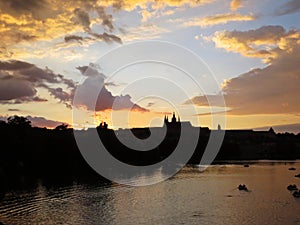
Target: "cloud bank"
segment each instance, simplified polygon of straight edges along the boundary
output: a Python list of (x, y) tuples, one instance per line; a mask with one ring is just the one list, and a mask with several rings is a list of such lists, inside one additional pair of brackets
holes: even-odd
[[(227, 50), (241, 53), (246, 56), (255, 57), (262, 57), (262, 51), (264, 51), (263, 56), (269, 59), (269, 65), (264, 68), (257, 68), (250, 71), (239, 76), (225, 81), (222, 85), (222, 91), (227, 107), (231, 109), (227, 113), (237, 115), (260, 114), (298, 114), (300, 110), (299, 100), (300, 92), (300, 76), (299, 72), (300, 52), (299, 31), (294, 30), (286, 31), (281, 26), (267, 26), (258, 29), (243, 32), (239, 31), (227, 32), (223, 33), (220, 39), (219, 47), (223, 47)], [(196, 96), (191, 99), (186, 101), (185, 104), (195, 104), (201, 106), (216, 106), (220, 106), (220, 95), (210, 95), (206, 96)], [(268, 50), (259, 50), (256, 46), (267, 45), (274, 46)]]
[[(9, 1), (0, 1), (0, 35), (1, 39), (0, 46), (0, 58), (5, 59), (13, 57), (21, 50), (17, 48), (16, 44), (24, 44), (39, 41), (49, 41), (55, 39), (63, 39), (67, 42), (74, 41), (80, 42), (85, 41), (92, 41), (96, 42), (100, 40), (109, 43), (113, 42), (122, 43), (118, 30), (124, 29), (124, 27), (116, 27), (113, 13), (120, 10), (131, 11), (138, 9), (147, 10), (148, 7), (155, 9), (170, 7), (188, 6), (191, 7), (213, 2), (213, 0), (168, 0), (164, 1), (160, 0), (103, 0), (75, 1), (45, 0), (30, 0), (26, 1), (18, 0), (11, 0)], [(82, 32), (84, 36), (79, 35)]]
[(27, 116), (26, 118), (31, 121), (31, 125), (34, 127), (39, 127), (43, 128), (44, 127), (52, 129), (58, 126), (59, 125), (63, 124), (63, 122), (54, 120), (47, 119), (44, 117), (31, 116)]
[[(17, 104), (27, 102), (35, 102), (48, 101), (40, 97), (39, 98), (37, 89), (40, 88), (46, 89), (53, 97), (65, 103), (70, 102), (72, 95), (70, 90), (74, 89), (75, 85), (72, 80), (66, 79), (63, 75), (55, 74), (51, 69), (47, 68), (42, 69), (33, 64), (21, 61), (13, 60), (8, 61), (0, 61), (0, 102), (8, 104)], [(63, 86), (70, 91), (69, 93), (65, 91), (62, 87), (57, 86)]]
[[(126, 95), (114, 96), (106, 87), (105, 80), (106, 76), (98, 71), (96, 65), (92, 64), (89, 66), (81, 66), (77, 68), (83, 75), (87, 77), (82, 84), (78, 85), (76, 91), (76, 99), (74, 102), (75, 106), (79, 107), (83, 107), (91, 111), (121, 110), (130, 110), (143, 112), (150, 111), (132, 102), (130, 95)], [(95, 101), (91, 96), (98, 96)], [(109, 85), (113, 85), (110, 82)]]
[(279, 16), (295, 13), (300, 12), (300, 1), (298, 0), (292, 0), (290, 1), (289, 1), (282, 6), (276, 13), (275, 11), (275, 15)]
[(293, 46), (299, 44), (298, 42), (300, 35), (299, 30), (293, 30), (287, 31), (281, 26), (264, 26), (254, 30), (244, 31), (228, 31), (216, 32), (212, 38), (212, 40), (215, 44), (217, 48), (223, 48), (227, 51), (232, 52), (239, 53), (244, 56), (249, 57), (261, 58), (268, 62), (277, 57), (283, 52), (290, 51)]

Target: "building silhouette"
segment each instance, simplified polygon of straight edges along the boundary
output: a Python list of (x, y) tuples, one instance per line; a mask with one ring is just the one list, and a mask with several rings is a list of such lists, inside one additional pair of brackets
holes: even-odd
[(175, 114), (175, 113), (174, 111), (170, 123), (169, 120), (168, 116), (165, 116), (164, 121), (164, 125), (168, 126), (173, 125), (171, 126), (179, 125), (181, 124), (179, 115), (177, 120)]
[(182, 127), (192, 128), (192, 126), (190, 122), (188, 121), (182, 121), (180, 120), (180, 116), (178, 115), (177, 119), (174, 111), (173, 113), (170, 122), (168, 116), (165, 116), (164, 119), (164, 126), (165, 126), (170, 129), (180, 129)]

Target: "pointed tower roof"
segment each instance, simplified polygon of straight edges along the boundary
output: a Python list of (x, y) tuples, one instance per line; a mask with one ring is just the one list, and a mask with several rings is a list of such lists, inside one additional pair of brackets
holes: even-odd
[(269, 130), (270, 133), (275, 133), (274, 129), (271, 127)]

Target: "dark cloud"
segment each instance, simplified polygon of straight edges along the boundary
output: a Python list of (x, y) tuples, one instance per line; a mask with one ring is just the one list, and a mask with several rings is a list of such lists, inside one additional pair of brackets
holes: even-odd
[(231, 37), (238, 37), (241, 42), (252, 41), (258, 41), (256, 40), (263, 41), (267, 41), (271, 40), (278, 41), (284, 35), (286, 31), (285, 30), (282, 26), (265, 26), (258, 28), (258, 29), (246, 31), (236, 31), (236, 30), (229, 33)]
[(99, 72), (99, 68), (100, 69), (98, 65), (96, 64), (90, 63), (89, 66), (79, 66), (75, 68), (78, 69), (83, 76), (98, 76), (103, 77), (103, 79), (107, 77), (103, 74), (104, 73)]
[(275, 12), (275, 14), (280, 16), (283, 15), (290, 14), (298, 12), (300, 12), (300, 1), (298, 0), (292, 0), (286, 3), (281, 7), (280, 8), (280, 9), (276, 11), (278, 12)]
[(53, 97), (60, 100), (61, 102), (68, 103), (65, 105), (69, 107), (69, 102), (71, 102), (73, 98), (73, 91), (69, 92), (64, 91), (62, 88), (58, 87), (59, 88), (48, 88), (48, 90)]
[(149, 102), (147, 105), (147, 107), (151, 107), (156, 103), (152, 102)]
[(35, 96), (37, 91), (36, 90), (32, 85), (30, 82), (19, 79), (11, 78), (13, 79), (5, 79), (1, 80), (0, 85), (0, 101), (5, 100), (5, 101), (15, 99), (20, 99), (28, 97), (32, 97)]
[(79, 8), (77, 8), (74, 10), (74, 14), (75, 16), (73, 18), (74, 22), (79, 24), (82, 25), (85, 31), (89, 31), (90, 29), (90, 18), (88, 12), (83, 9)]
[(44, 0), (25, 0), (27, 1), (19, 0), (11, 0), (5, 1), (7, 0), (1, 0), (0, 3), (0, 9), (3, 9), (4, 12), (17, 17), (21, 15), (26, 15), (31, 14), (33, 18), (37, 19), (38, 20), (42, 20), (47, 18), (54, 14), (56, 10), (51, 9), (50, 5), (49, 5), (48, 1)]
[(128, 110), (141, 111), (143, 112), (150, 111), (146, 109), (139, 106), (140, 105), (134, 104), (131, 100), (131, 96), (129, 95), (114, 96), (105, 88), (107, 87), (103, 87), (97, 99), (95, 110), (98, 111), (102, 111), (114, 109), (112, 110)]
[[(222, 89), (227, 107), (229, 108), (228, 114), (242, 115), (257, 114), (296, 114), (300, 112), (299, 98), (300, 94), (300, 76), (299, 72), (300, 52), (300, 45), (293, 46), (291, 45), (288, 52), (284, 52), (271, 62), (272, 64), (262, 69), (254, 69), (248, 72), (225, 82)], [(193, 103), (202, 106), (209, 106), (209, 102), (211, 106), (221, 106), (221, 95), (209, 95), (207, 96), (197, 96), (185, 102), (187, 105)]]
[[(16, 104), (24, 102), (31, 102), (29, 101), (40, 102), (47, 101), (46, 99), (40, 98), (37, 94), (37, 88), (43, 88), (49, 91), (51, 95), (63, 102), (67, 101), (71, 101), (70, 96), (75, 85), (71, 79), (65, 79), (61, 74), (56, 74), (48, 68), (42, 69), (32, 64), (25, 62), (19, 61), (13, 60), (15, 61), (0, 61), (0, 101), (3, 103), (10, 104), (8, 103)], [(63, 85), (67, 87), (66, 88), (71, 90), (69, 94), (60, 87), (53, 88), (52, 85), (59, 86)]]
[(51, 83), (63, 83), (65, 79), (58, 75), (53, 73), (53, 71), (46, 67), (45, 69), (42, 69), (35, 66), (31, 67), (31, 68), (20, 71), (20, 75), (24, 77), (27, 80), (34, 83), (46, 83), (44, 82)]
[(31, 121), (31, 125), (34, 127), (42, 127), (53, 128), (57, 127), (57, 126), (62, 124), (63, 122), (60, 121), (50, 120), (43, 117), (37, 117), (27, 116), (26, 118)]
[[(41, 83), (41, 87), (44, 82), (48, 83), (51, 83), (55, 84), (63, 83), (67, 85), (69, 87), (74, 87), (74, 83), (70, 80), (69, 79), (65, 79), (62, 75), (58, 74), (55, 74), (53, 71), (46, 67), (47, 68), (42, 69), (32, 64), (26, 62), (14, 60), (11, 60), (7, 61), (0, 61), (0, 78), (4, 79), (3, 75), (7, 73), (7, 72), (11, 72), (14, 74), (10, 76), (13, 79), (19, 79), (29, 81), (29, 82), (38, 84)], [(8, 79), (7, 77), (6, 75), (6, 79)]]
[(47, 99), (39, 97), (40, 96), (36, 96), (32, 98), (28, 101), (40, 102), (44, 102), (49, 101)]
[(120, 0), (118, 1), (114, 1), (112, 6), (114, 6), (112, 7), (118, 10), (121, 10), (124, 6), (125, 5), (123, 1), (124, 0)]
[(117, 87), (121, 85), (119, 84), (117, 84), (113, 82), (105, 82), (105, 86), (107, 87), (110, 86)]
[[(92, 111), (97, 110), (95, 111), (116, 110), (127, 110), (129, 109), (139, 111), (150, 111), (132, 102), (130, 95), (113, 96), (111, 92), (106, 88), (105, 83), (105, 76), (96, 70), (95, 67), (91, 67), (82, 66), (76, 68), (81, 71), (81, 73), (88, 77), (86, 79), (81, 85), (79, 85), (76, 90), (77, 94), (74, 103), (76, 106), (80, 106)], [(92, 96), (99, 96), (95, 99), (93, 99)]]
[[(72, 19), (76, 24), (80, 24), (83, 28), (86, 33), (91, 36), (97, 39), (99, 39), (108, 43), (116, 42), (122, 44), (122, 42), (121, 38), (113, 34), (109, 34), (105, 32), (101, 34), (95, 33), (97, 32), (92, 31), (91, 26), (91, 24), (89, 12), (93, 12), (95, 11), (98, 15), (98, 16), (102, 21), (102, 25), (104, 29), (108, 29), (109, 32), (112, 32), (114, 30), (113, 21), (113, 17), (111, 14), (107, 14), (105, 10), (105, 7), (101, 6), (96, 6), (88, 2), (86, 4), (81, 7), (83, 8), (76, 8), (74, 11), (74, 16)], [(85, 40), (89, 40), (92, 38), (85, 37), (87, 38), (80, 37), (82, 36), (72, 35), (67, 35), (69, 36), (65, 36), (65, 41), (68, 42), (72, 40), (78, 41), (80, 43)]]
[(118, 42), (116, 43), (122, 44), (122, 42), (121, 38), (118, 37), (118, 36), (111, 34), (109, 34), (105, 32), (101, 34), (90, 32), (89, 34), (98, 39), (105, 41), (107, 43)]
[[(90, 20), (89, 11), (96, 11), (99, 17), (102, 21), (102, 25), (105, 29), (107, 28), (111, 33), (114, 29), (113, 23), (113, 19), (112, 15), (108, 14), (105, 12), (105, 8), (101, 6), (98, 6), (94, 7), (87, 3), (86, 7), (88, 10), (77, 8), (74, 11), (75, 16), (71, 19), (76, 23), (82, 25), (85, 32), (93, 37), (97, 39), (99, 39), (108, 43), (116, 42), (122, 44), (122, 42), (121, 38), (113, 34), (109, 34), (105, 32), (101, 34), (92, 31), (90, 27), (91, 23)], [(80, 43), (86, 39), (90, 40), (90, 38), (84, 38), (80, 36), (74, 35), (69, 35), (64, 37), (66, 43), (72, 40), (78, 41)]]
[(18, 112), (22, 110), (17, 109), (11, 109), (13, 108), (7, 110), (10, 112)]
[(25, 103), (32, 102), (47, 102), (48, 100), (44, 98), (42, 98), (38, 96), (24, 96), (26, 97), (21, 97), (16, 99), (8, 100), (0, 100), (1, 105), (2, 104), (13, 105)]
[(88, 68), (89, 70), (89, 66), (79, 66), (75, 68), (77, 69), (82, 73), (80, 74), (85, 75), (85, 73), (87, 70)]
[(80, 43), (84, 40), (84, 38), (80, 36), (76, 35), (68, 35), (64, 37), (65, 42), (76, 41)]
[(110, 32), (112, 32), (114, 28), (113, 23), (113, 16), (109, 14), (106, 14), (105, 9), (104, 7), (98, 6), (100, 7), (96, 7), (96, 12), (97, 10), (98, 16), (102, 19), (102, 23), (103, 27), (107, 27), (108, 28)]
[(119, 37), (113, 34), (109, 34), (105, 32), (101, 33), (100, 34), (95, 32), (90, 31), (86, 31), (88, 32), (86, 33), (92, 37), (84, 37), (76, 35), (69, 35), (64, 37), (64, 39), (66, 43), (68, 42), (75, 41), (81, 44), (85, 41), (91, 41), (100, 40), (110, 44), (111, 43), (115, 42), (121, 44), (122, 44), (122, 39)]
[(2, 102), (2, 103), (7, 104), (20, 104), (28, 102), (47, 102), (48, 100), (44, 98), (42, 98), (38, 96), (31, 97), (29, 96), (27, 97), (20, 98), (13, 100), (15, 101), (11, 101), (4, 103), (6, 102)]
[(0, 70), (15, 71), (15, 70), (26, 69), (33, 67), (35, 65), (26, 62), (14, 60), (9, 60), (11, 61), (0, 61)]

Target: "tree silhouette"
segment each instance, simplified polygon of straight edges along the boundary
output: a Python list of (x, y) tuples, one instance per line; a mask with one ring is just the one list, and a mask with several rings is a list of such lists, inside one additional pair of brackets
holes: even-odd
[(13, 116), (8, 117), (7, 122), (8, 125), (13, 127), (24, 128), (30, 128), (31, 126), (31, 121), (30, 121), (25, 117), (15, 115)]
[(0, 121), (0, 129), (2, 127), (6, 127), (7, 123), (5, 121), (1, 120)]
[(68, 124), (66, 124), (62, 123), (64, 124), (59, 125), (54, 129), (56, 130), (67, 130), (68, 126)]
[(106, 122), (102, 122), (98, 125), (100, 126), (97, 126), (97, 129), (107, 129), (108, 128), (108, 124)]

